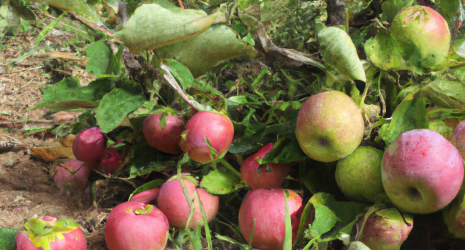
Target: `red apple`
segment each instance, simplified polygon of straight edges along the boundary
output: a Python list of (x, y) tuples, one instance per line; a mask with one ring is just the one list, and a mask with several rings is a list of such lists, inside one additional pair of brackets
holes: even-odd
[[(362, 242), (372, 250), (399, 250), (402, 244), (407, 238), (413, 227), (413, 216), (409, 214), (404, 213), (402, 217), (398, 210), (394, 208), (384, 209), (376, 212), (370, 215), (365, 224), (361, 236), (360, 241)], [(359, 230), (363, 222), (363, 217), (361, 217), (357, 223)], [(407, 224), (404, 222), (404, 217)]]
[(435, 212), (441, 209), (447, 205), (455, 198), (461, 187), (464, 176), (464, 168), (462, 158), (456, 148), (446, 139), (438, 133), (428, 129), (415, 129), (401, 134), (390, 144), (384, 154), (382, 162), (382, 180), (386, 193), (393, 204), (402, 210), (406, 212), (426, 214)]
[(122, 160), (121, 156), (115, 149), (111, 148), (106, 148), (104, 151), (104, 155), (101, 161), (100, 166), (100, 170), (104, 173), (108, 175), (112, 175), (115, 171), (119, 166)]
[(99, 127), (93, 127), (82, 132), (74, 139), (72, 149), (73, 153), (77, 160), (83, 161), (89, 163), (96, 164), (100, 163), (101, 159), (103, 158), (104, 152), (106, 145), (106, 141), (104, 136)]
[(136, 202), (149, 203), (154, 200), (158, 198), (160, 192), (160, 188), (154, 188), (136, 194), (131, 197), (130, 201)]
[(452, 141), (453, 145), (457, 148), (460, 153), (462, 157), (462, 159), (465, 159), (465, 120), (462, 120), (455, 128), (452, 137)]
[[(183, 188), (179, 180), (180, 179), (174, 179), (163, 184), (160, 190), (158, 201), (158, 207), (167, 217), (171, 225), (180, 228), (185, 228), (190, 212), (190, 207), (183, 192)], [(194, 197), (194, 192), (197, 192), (204, 209), (208, 222), (212, 221), (216, 216), (219, 206), (219, 197), (208, 194), (204, 189), (196, 188), (197, 184), (195, 184), (191, 181), (187, 179), (183, 179), (183, 182), (190, 200), (193, 200), (194, 209), (194, 213), (189, 223), (188, 227), (192, 229), (196, 228), (202, 220), (202, 214), (198, 199)]]
[(70, 193), (77, 192), (79, 193), (84, 191), (88, 184), (88, 179), (92, 169), (90, 165), (81, 161), (75, 160), (70, 160), (61, 165), (57, 165), (56, 167), (58, 171), (54, 178), (56, 184), (62, 192), (66, 192)]
[(323, 162), (333, 162), (341, 159), (351, 154), (359, 145), (363, 139), (364, 131), (364, 121), (360, 110), (355, 102), (348, 96), (344, 93), (339, 91), (327, 91), (312, 96), (305, 101), (300, 110), (298, 115), (296, 129), (296, 137), (301, 148), (312, 159)]
[(55, 216), (41, 216), (43, 217), (34, 218), (27, 221), (25, 225), (27, 231), (22, 231), (17, 234), (16, 239), (17, 250), (41, 250), (45, 249), (58, 250), (87, 250), (87, 242), (78, 224), (70, 219), (63, 219), (58, 221)]
[(171, 154), (179, 154), (181, 151), (179, 144), (183, 130), (183, 122), (181, 117), (177, 116), (168, 115), (165, 129), (162, 128), (160, 120), (162, 113), (156, 113), (148, 116), (145, 120), (143, 124), (143, 133), (145, 138), (150, 145), (155, 148), (163, 152)]
[(132, 249), (143, 250), (160, 250), (165, 249), (168, 237), (169, 229), (169, 224), (165, 215), (158, 209), (154, 206), (138, 202), (125, 202), (114, 207), (107, 219), (105, 229), (105, 240), (109, 250), (128, 250)]
[(256, 161), (256, 159), (263, 159), (268, 152), (272, 150), (273, 144), (271, 143), (266, 145), (261, 149), (253, 155), (244, 160), (240, 170), (242, 177), (252, 189), (256, 189), (263, 188), (267, 189), (276, 188), (280, 188), (283, 181), (289, 172), (292, 164), (276, 163), (265, 164), (260, 171), (257, 171), (260, 166), (259, 162)]
[(187, 122), (183, 138), (180, 143), (182, 150), (189, 155), (190, 158), (200, 163), (204, 163), (212, 161), (210, 149), (206, 141), (206, 137), (211, 145), (220, 155), (226, 152), (231, 145), (234, 133), (234, 128), (230, 119), (223, 115), (217, 113), (206, 111), (202, 111), (197, 113)]
[[(285, 230), (285, 214), (284, 189), (256, 189), (248, 192), (241, 205), (239, 212), (239, 226), (242, 234), (247, 242), (249, 242), (255, 218), (255, 224), (252, 247), (266, 250), (271, 249), (283, 249)], [(294, 242), (300, 221), (300, 217), (303, 209), (302, 204), (302, 198), (292, 190), (288, 190), (289, 195), (288, 202), (289, 213), (291, 217), (292, 231), (292, 239)]]

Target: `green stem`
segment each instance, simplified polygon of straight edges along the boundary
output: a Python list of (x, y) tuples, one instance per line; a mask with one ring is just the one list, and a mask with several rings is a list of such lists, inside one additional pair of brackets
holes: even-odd
[(228, 162), (223, 159), (218, 160), (220, 161), (222, 165), (232, 172), (241, 180), (243, 180), (240, 172), (239, 172), (231, 166)]

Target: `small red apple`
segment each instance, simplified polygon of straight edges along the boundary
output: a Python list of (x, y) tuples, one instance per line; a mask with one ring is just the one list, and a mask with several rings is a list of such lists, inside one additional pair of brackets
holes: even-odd
[(202, 111), (197, 113), (187, 122), (185, 130), (183, 133), (185, 138), (181, 140), (180, 144), (183, 151), (188, 154), (191, 159), (200, 163), (206, 163), (213, 160), (211, 156), (211, 152), (206, 140), (207, 137), (211, 145), (218, 153), (220, 155), (226, 152), (231, 145), (234, 134), (234, 129), (233, 124), (229, 118), (223, 115), (217, 113), (206, 111)]
[(55, 250), (87, 250), (87, 242), (78, 224), (70, 219), (57, 220), (56, 216), (41, 216), (43, 217), (34, 218), (27, 221), (25, 225), (27, 231), (22, 231), (17, 234), (16, 239), (17, 250), (42, 250), (46, 249)]
[(268, 152), (272, 150), (273, 144), (271, 143), (266, 145), (256, 153), (244, 160), (240, 170), (242, 177), (252, 189), (256, 189), (263, 188), (267, 189), (276, 188), (280, 188), (283, 181), (289, 172), (292, 164), (276, 163), (265, 164), (259, 172), (258, 169), (260, 167), (260, 163), (255, 160), (258, 159), (263, 159)]
[[(255, 189), (248, 192), (241, 205), (239, 212), (239, 226), (242, 234), (247, 242), (249, 242), (255, 218), (255, 225), (252, 245), (256, 248), (267, 250), (274, 250), (283, 249), (285, 230), (285, 211), (284, 189)], [(288, 202), (289, 213), (291, 217), (292, 233), (294, 242), (296, 236), (300, 221), (301, 214), (303, 209), (302, 204), (302, 198), (292, 190), (288, 190), (289, 195)]]
[(155, 148), (163, 152), (178, 155), (181, 151), (179, 144), (184, 125), (181, 117), (177, 116), (169, 115), (167, 117), (166, 126), (163, 130), (160, 120), (162, 116), (162, 113), (156, 113), (148, 116), (145, 120), (143, 124), (143, 133), (145, 138), (150, 145)]
[[(163, 184), (160, 190), (158, 201), (158, 207), (167, 217), (171, 225), (179, 228), (183, 228), (186, 226), (190, 211), (189, 205), (183, 192), (183, 188), (179, 180), (180, 179), (174, 179)], [(194, 192), (197, 192), (204, 209), (208, 222), (212, 221), (216, 216), (219, 206), (219, 200), (217, 196), (211, 195), (201, 188), (196, 188), (198, 184), (195, 184), (191, 181), (187, 179), (183, 179), (183, 182), (186, 187), (186, 191), (190, 200), (193, 200), (194, 209), (194, 213), (189, 223), (188, 227), (192, 229), (196, 228), (202, 220), (202, 214), (198, 199), (194, 197)]]
[(115, 149), (111, 148), (106, 148), (104, 151), (104, 155), (101, 161), (100, 166), (100, 170), (104, 173), (108, 175), (112, 175), (115, 171), (119, 166), (122, 160), (121, 156)]
[(458, 151), (450, 142), (437, 132), (427, 129), (415, 129), (400, 134), (388, 147), (383, 155), (382, 164), (382, 180), (385, 191), (392, 203), (400, 209), (406, 212), (426, 214), (435, 212), (443, 208), (447, 205), (455, 198), (461, 187), (464, 176), (464, 169), (462, 157)]
[(105, 229), (105, 240), (109, 250), (128, 250), (132, 249), (143, 250), (160, 250), (165, 249), (168, 237), (169, 229), (169, 224), (165, 215), (158, 209), (154, 206), (138, 202), (125, 202), (114, 207), (107, 219)]
[(76, 160), (68, 160), (62, 165), (57, 165), (56, 167), (58, 171), (54, 178), (56, 184), (62, 192), (74, 193), (75, 192), (79, 193), (84, 191), (88, 184), (88, 179), (92, 169), (90, 165), (84, 162)]
[(82, 132), (74, 139), (72, 149), (73, 153), (77, 160), (78, 160), (93, 164), (99, 164), (102, 158), (103, 158), (104, 152), (106, 145), (105, 146), (106, 141), (104, 136), (99, 127), (93, 127)]

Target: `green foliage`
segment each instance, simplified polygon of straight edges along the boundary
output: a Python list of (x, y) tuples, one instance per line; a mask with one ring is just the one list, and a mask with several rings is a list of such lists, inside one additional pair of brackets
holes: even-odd
[(18, 230), (4, 228), (0, 228), (0, 249), (8, 250), (12, 250), (16, 249), (16, 235), (18, 234)]
[(216, 169), (204, 176), (200, 184), (207, 192), (218, 195), (227, 194), (235, 191), (243, 187), (241, 180), (236, 176), (231, 174), (228, 170), (222, 169)]

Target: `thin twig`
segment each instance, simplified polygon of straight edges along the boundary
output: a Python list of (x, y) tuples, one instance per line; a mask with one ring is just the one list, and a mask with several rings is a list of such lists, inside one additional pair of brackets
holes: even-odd
[(78, 20), (89, 27), (95, 30), (99, 30), (103, 32), (107, 35), (109, 36), (117, 42), (121, 44), (125, 44), (124, 43), (114, 36), (110, 31), (103, 27), (88, 21), (81, 17), (76, 13), (72, 11), (68, 10), (66, 12), (72, 15)]
[(376, 22), (380, 28), (385, 29), (387, 29), (380, 21), (378, 18), (374, 18), (374, 19), (371, 20), (375, 22)]
[(194, 110), (199, 111), (197, 107), (194, 104), (191, 99), (187, 96), (179, 85), (174, 79), (174, 78), (171, 74), (167, 66), (163, 64), (161, 67), (166, 73), (163, 75), (165, 80), (169, 83), (172, 88), (190, 105)]

